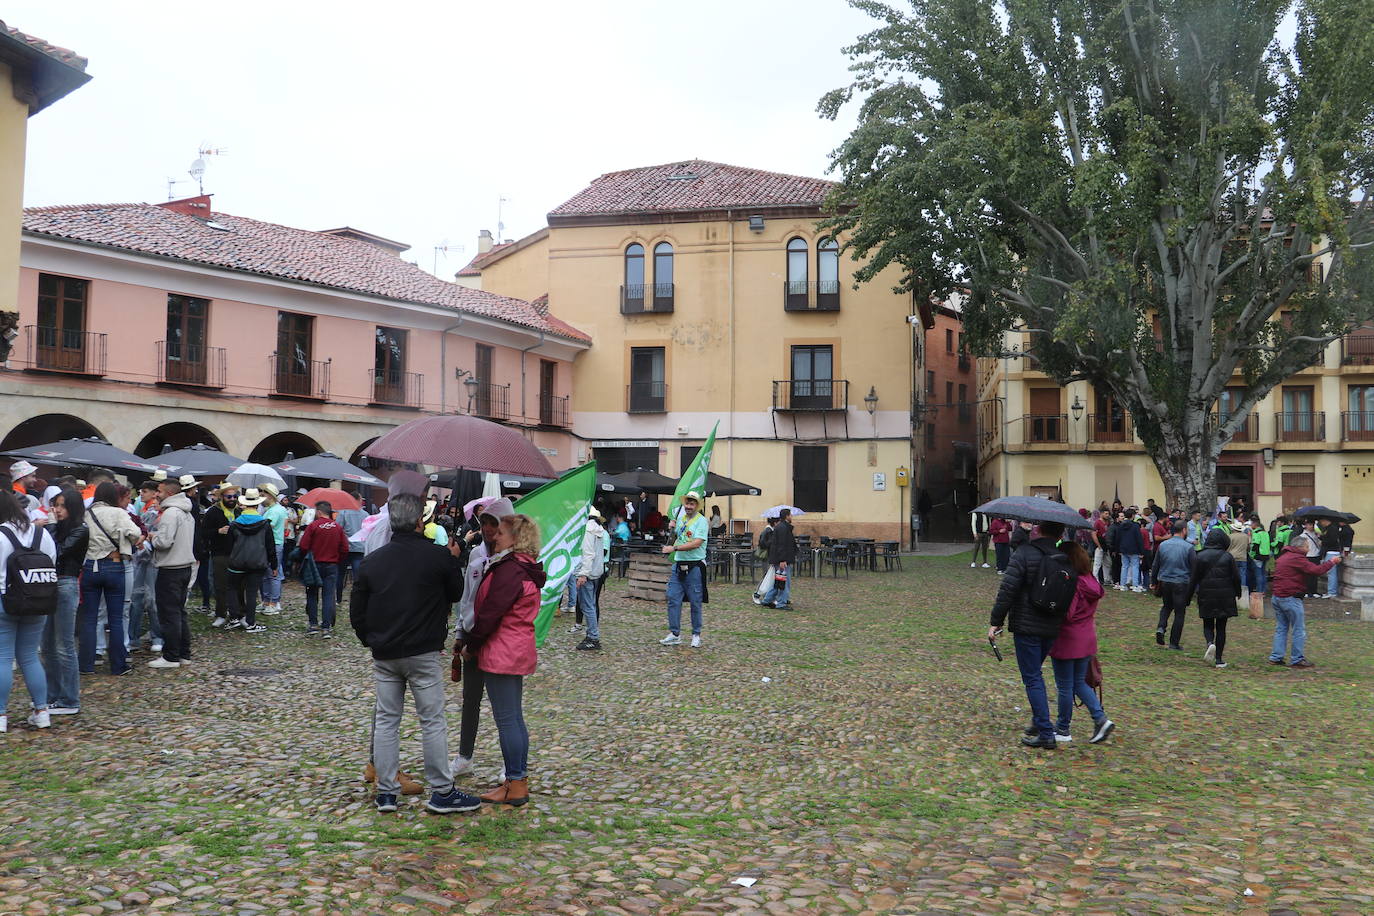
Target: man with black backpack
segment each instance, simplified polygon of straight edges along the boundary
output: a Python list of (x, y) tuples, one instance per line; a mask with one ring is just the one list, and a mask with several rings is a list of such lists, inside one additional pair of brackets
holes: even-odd
[(991, 613), (988, 638), (993, 641), (1002, 633), (1005, 622), (1012, 631), (1017, 662), (1032, 712), (1036, 736), (1024, 735), (1020, 741), (1028, 747), (1055, 749), (1057, 745), (1042, 668), (1063, 623), (1077, 589), (1077, 575), (1068, 558), (1058, 547), (1065, 528), (1060, 523), (1040, 522), (1040, 536), (1021, 545), (1010, 560)]

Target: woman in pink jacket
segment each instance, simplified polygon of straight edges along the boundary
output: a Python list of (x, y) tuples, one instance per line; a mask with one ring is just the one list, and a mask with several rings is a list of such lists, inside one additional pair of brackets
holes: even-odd
[(484, 686), (492, 708), (504, 761), (504, 774), (500, 786), (481, 796), (483, 802), (523, 805), (528, 801), (527, 763), (529, 738), (522, 710), (523, 677), (534, 672), (537, 664), (534, 625), (547, 575), (538, 560), (540, 540), (537, 524), (525, 514), (503, 516), (492, 546), (493, 554), (476, 593), (473, 628), (466, 634), (463, 650), (464, 657), (474, 656), (483, 675)]
[(1085, 683), (1091, 659), (1097, 652), (1095, 617), (1098, 602), (1105, 591), (1092, 572), (1092, 559), (1082, 547), (1071, 541), (1060, 546), (1078, 574), (1077, 591), (1064, 623), (1050, 650), (1058, 697), (1058, 720), (1056, 724), (1056, 739), (1061, 742), (1071, 741), (1070, 727), (1075, 696), (1082, 700), (1093, 719), (1094, 728), (1090, 743), (1098, 743), (1106, 739), (1115, 726), (1105, 713), (1095, 691)]

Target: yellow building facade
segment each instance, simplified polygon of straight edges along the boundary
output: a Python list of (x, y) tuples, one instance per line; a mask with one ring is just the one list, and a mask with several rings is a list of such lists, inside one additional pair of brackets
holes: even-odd
[[(1317, 364), (1290, 377), (1259, 402), (1217, 462), (1218, 495), (1244, 498), (1266, 523), (1278, 514), (1289, 514), (1303, 505), (1322, 504), (1374, 518), (1374, 329), (1361, 328), (1329, 344)], [(978, 434), (980, 494), (1059, 495), (1073, 507), (1095, 507), (1103, 500), (1142, 505), (1149, 497), (1166, 506), (1165, 487), (1134, 430), (1130, 415), (1087, 381), (1063, 386), (1030, 366), (1027, 357), (982, 358), (978, 362)], [(1003, 352), (1026, 349), (1027, 339), (1014, 331), (1004, 336)], [(1220, 405), (1244, 392), (1244, 382), (1237, 375)]]
[(830, 182), (692, 160), (604, 175), (550, 214), (546, 230), (492, 252), (480, 266), (481, 289), (506, 295), (527, 295), (529, 284), (546, 276), (549, 313), (590, 335), (594, 344), (573, 365), (573, 427), (582, 453), (611, 472), (645, 466), (678, 477), (718, 422), (712, 471), (757, 486), (761, 495), (714, 499), (737, 529), (758, 528), (763, 509), (784, 502), (805, 509), (799, 532), (907, 540), (912, 490), (898, 486), (898, 470), (912, 467), (912, 386), (920, 344), (911, 295), (895, 295), (896, 271), (853, 289), (854, 264), (817, 225)]

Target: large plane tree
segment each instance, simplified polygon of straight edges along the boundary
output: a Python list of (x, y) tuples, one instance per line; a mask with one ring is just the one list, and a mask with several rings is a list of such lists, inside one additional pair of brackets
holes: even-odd
[[(1025, 329), (1040, 368), (1062, 383), (1084, 378), (1125, 405), (1176, 506), (1213, 506), (1217, 457), (1261, 398), (1285, 378), (1319, 360), (1325, 345), (1371, 315), (1374, 152), (1374, 0), (912, 0), (909, 11), (872, 0), (851, 0), (882, 22), (849, 49), (854, 82), (823, 97), (819, 111), (832, 119), (849, 99), (862, 99), (857, 127), (832, 156), (841, 179), (831, 222), (864, 264), (857, 278), (866, 282), (892, 263), (903, 268), (903, 289), (938, 298), (964, 294), (966, 327), (977, 352), (997, 352), (1004, 330)], [(1245, 388), (1239, 403), (1218, 416), (1217, 399), (1239, 373)]]

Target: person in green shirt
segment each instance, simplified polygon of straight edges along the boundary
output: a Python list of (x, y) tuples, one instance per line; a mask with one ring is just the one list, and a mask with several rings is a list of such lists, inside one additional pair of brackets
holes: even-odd
[(1267, 592), (1267, 566), (1272, 550), (1272, 542), (1268, 531), (1262, 524), (1258, 514), (1251, 514), (1249, 518), (1251, 525), (1251, 540), (1249, 548), (1249, 586), (1251, 591), (1262, 593)]
[(685, 594), (690, 603), (692, 632), (691, 648), (701, 647), (702, 609), (705, 585), (705, 564), (708, 536), (708, 522), (699, 512), (700, 494), (693, 491), (684, 495), (673, 543), (664, 546), (661, 551), (672, 559), (673, 565), (667, 584), (667, 612), (669, 633), (659, 642), (664, 645), (680, 646), (680, 623), (682, 602)]

